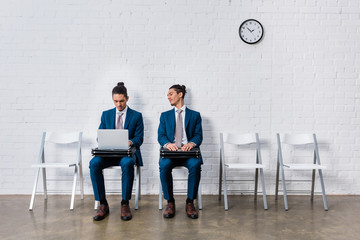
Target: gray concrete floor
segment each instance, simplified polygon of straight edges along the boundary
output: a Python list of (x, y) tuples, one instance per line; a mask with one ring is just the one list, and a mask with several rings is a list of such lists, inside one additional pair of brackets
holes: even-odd
[(252, 196), (229, 196), (229, 210), (224, 212), (223, 201), (218, 201), (217, 196), (203, 196), (203, 209), (200, 213), (199, 219), (194, 220), (186, 217), (184, 207), (185, 196), (176, 196), (177, 215), (172, 219), (163, 219), (162, 212), (158, 210), (158, 196), (142, 196), (139, 210), (133, 210), (134, 202), (130, 201), (134, 218), (127, 222), (120, 220), (120, 197), (114, 195), (108, 196), (110, 207), (110, 216), (101, 222), (93, 222), (92, 217), (94, 213), (93, 206), (93, 196), (87, 195), (84, 200), (76, 199), (74, 212), (69, 210), (70, 196), (50, 195), (48, 200), (44, 201), (41, 195), (37, 197), (33, 211), (28, 211), (30, 196), (24, 195), (0, 195), (1, 208), (0, 231), (0, 239), (90, 239), (167, 239), (187, 239), (264, 239), (268, 240), (275, 239), (293, 240), (300, 239), (337, 239), (360, 239), (360, 196), (328, 196), (329, 211), (324, 211), (321, 196), (317, 196), (312, 204), (307, 196), (289, 196), (289, 211), (284, 211), (282, 200), (274, 201), (274, 196), (268, 196), (269, 210), (264, 211), (261, 196), (255, 203)]

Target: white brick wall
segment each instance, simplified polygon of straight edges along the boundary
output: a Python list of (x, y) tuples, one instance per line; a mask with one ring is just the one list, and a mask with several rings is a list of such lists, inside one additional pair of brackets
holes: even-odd
[[(142, 187), (144, 194), (156, 194), (158, 190), (158, 157), (157, 130), (160, 113), (170, 108), (166, 96), (167, 88), (175, 83), (185, 84), (189, 91), (185, 103), (202, 113), (204, 131), (203, 154), (205, 158), (202, 175), (204, 194), (217, 194), (218, 184), (219, 131), (247, 132), (258, 131), (263, 142), (263, 160), (267, 167), (265, 172), (268, 193), (273, 194), (276, 164), (276, 132), (315, 132), (319, 136), (321, 161), (329, 167), (324, 173), (328, 194), (360, 194), (360, 96), (359, 91), (360, 41), (359, 1), (345, 0), (297, 1), (241, 1), (236, 0), (200, 1), (130, 0), (126, 1), (86, 0), (59, 1), (51, 0), (2, 0), (0, 7), (0, 194), (30, 194), (33, 182), (34, 170), (29, 166), (36, 161), (42, 130), (82, 130), (84, 134), (83, 156), (86, 193), (92, 193), (88, 167), (91, 147), (96, 146), (95, 139), (101, 111), (112, 107), (111, 89), (119, 81), (125, 82), (130, 94), (129, 106), (143, 113), (145, 125), (145, 137), (142, 149), (144, 160)], [(265, 28), (265, 38), (257, 45), (245, 45), (238, 36), (238, 27), (246, 18), (257, 18)]]

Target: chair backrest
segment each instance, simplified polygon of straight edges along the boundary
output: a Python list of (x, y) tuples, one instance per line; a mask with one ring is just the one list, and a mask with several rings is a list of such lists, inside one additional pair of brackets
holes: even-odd
[(51, 143), (64, 145), (68, 144), (77, 143), (77, 151), (76, 162), (81, 165), (81, 158), (82, 158), (81, 154), (82, 136), (82, 132), (59, 133), (49, 132), (43, 132), (41, 145), (40, 150), (39, 159), (39, 163), (43, 162), (45, 161), (44, 156), (45, 143), (47, 142), (51, 142)]
[(60, 144), (67, 144), (71, 143), (80, 142), (82, 141), (82, 132), (78, 132), (62, 133), (46, 132), (46, 136), (45, 141), (47, 141)]
[(314, 144), (314, 135), (316, 134), (284, 134), (279, 136), (282, 143), (293, 145), (313, 144)]
[(282, 150), (281, 143), (291, 145), (302, 145), (311, 144), (313, 148), (314, 154), (314, 158), (317, 164), (320, 164), (320, 159), (319, 155), (318, 146), (316, 135), (315, 133), (311, 134), (281, 134), (277, 133), (278, 153), (281, 160), (282, 162)]
[(226, 143), (238, 145), (243, 145), (247, 144), (256, 143), (258, 138), (257, 137), (257, 133), (250, 133), (238, 134), (224, 133), (220, 133), (220, 140), (221, 142), (221, 138), (225, 144)]
[(260, 144), (259, 140), (258, 133), (245, 133), (241, 134), (225, 133), (220, 133), (220, 147), (221, 161), (223, 165), (225, 161), (224, 144), (225, 143), (235, 145), (243, 145), (256, 144), (256, 162), (262, 164), (262, 162), (260, 150)]

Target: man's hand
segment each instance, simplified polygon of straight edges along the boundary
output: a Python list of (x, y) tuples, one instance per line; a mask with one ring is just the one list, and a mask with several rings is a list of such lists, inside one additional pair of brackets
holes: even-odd
[(191, 142), (188, 143), (183, 145), (181, 149), (183, 151), (190, 151), (193, 147), (194, 149), (195, 144)]
[(173, 143), (168, 143), (167, 145), (166, 143), (166, 148), (171, 151), (177, 151), (178, 149), (178, 147)]

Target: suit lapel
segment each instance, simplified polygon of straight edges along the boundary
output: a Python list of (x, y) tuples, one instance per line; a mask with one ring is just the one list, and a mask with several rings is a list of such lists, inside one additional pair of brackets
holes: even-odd
[(110, 123), (111, 129), (115, 129), (115, 124), (116, 112), (116, 108), (115, 108), (111, 111), (110, 118)]
[(188, 127), (191, 117), (191, 111), (190, 109), (186, 107), (185, 114), (186, 112), (185, 117), (185, 131), (187, 135), (188, 135), (187, 131)]
[(128, 107), (126, 114), (125, 124), (124, 125), (124, 129), (128, 129), (129, 124), (131, 120), (132, 114), (132, 110)]
[(169, 110), (169, 115), (168, 117), (170, 133), (170, 139), (168, 139), (172, 141), (174, 140), (176, 124), (175, 114), (175, 110), (174, 109), (170, 111)]

